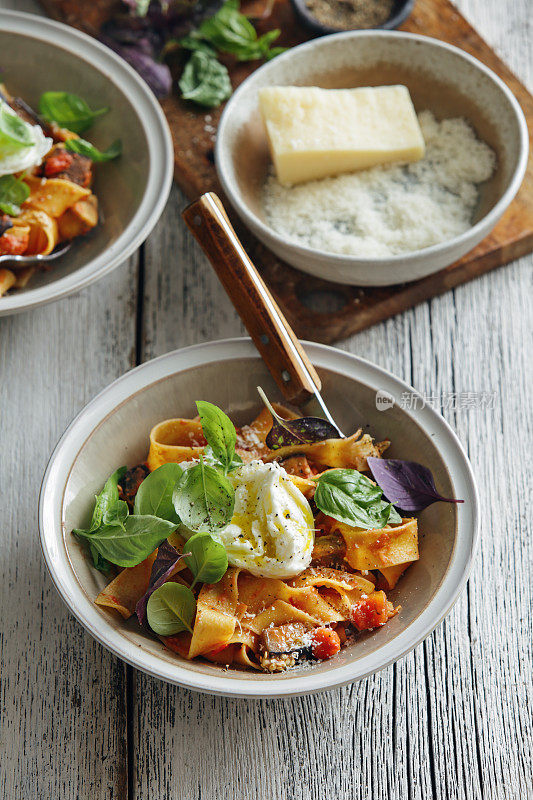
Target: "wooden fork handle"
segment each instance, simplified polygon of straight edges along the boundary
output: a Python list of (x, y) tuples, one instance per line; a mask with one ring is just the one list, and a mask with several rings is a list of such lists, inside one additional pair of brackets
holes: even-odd
[(228, 218), (220, 199), (213, 193), (206, 193), (184, 210), (183, 218), (207, 256), (273, 377), (286, 399), (296, 404), (305, 402), (314, 391), (321, 388), (320, 379), (273, 297), (247, 255)]

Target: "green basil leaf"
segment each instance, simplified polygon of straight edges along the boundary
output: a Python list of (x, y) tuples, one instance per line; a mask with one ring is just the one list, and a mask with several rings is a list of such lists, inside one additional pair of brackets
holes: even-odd
[(21, 211), (20, 205), (28, 198), (30, 192), (28, 184), (12, 175), (0, 176), (0, 211), (11, 216), (18, 216)]
[(82, 133), (90, 127), (98, 117), (105, 114), (109, 111), (108, 107), (92, 110), (84, 99), (75, 94), (64, 92), (49, 91), (42, 94), (39, 101), (39, 113), (49, 122), (56, 122), (59, 126), (64, 127), (78, 134)]
[(106, 162), (114, 159), (118, 157), (122, 154), (122, 143), (120, 139), (115, 140), (106, 151), (101, 151), (89, 142), (80, 138), (73, 138), (68, 140), (63, 144), (66, 150), (77, 153), (90, 159), (95, 162)]
[(192, 633), (192, 623), (196, 607), (195, 597), (189, 588), (179, 583), (173, 582), (167, 582), (153, 592), (148, 600), (147, 607), (147, 618), (150, 628), (157, 634), (163, 636), (170, 636), (188, 630)]
[(179, 82), (179, 86), (183, 99), (192, 101), (200, 105), (211, 108), (219, 105), (231, 95), (232, 89), (228, 71), (217, 59), (199, 50), (195, 50), (187, 63)]
[(279, 29), (269, 31), (259, 38), (254, 27), (247, 17), (239, 11), (239, 0), (228, 0), (214, 16), (202, 22), (199, 28), (187, 37), (188, 41), (199, 38), (205, 40), (218, 51), (233, 54), (239, 61), (245, 61), (271, 57), (272, 53), (269, 45), (281, 34)]
[(120, 524), (103, 524), (94, 532), (76, 529), (74, 533), (78, 536), (87, 540), (91, 548), (95, 548), (102, 557), (113, 564), (123, 567), (132, 567), (137, 565), (151, 554), (176, 528), (176, 524), (151, 515), (130, 515)]
[(111, 564), (90, 541), (90, 537), (104, 525), (114, 525), (123, 526), (128, 513), (127, 503), (119, 499), (118, 483), (127, 471), (127, 467), (121, 467), (108, 478), (102, 490), (97, 496), (89, 529), (74, 529), (73, 534), (85, 539), (87, 543), (95, 568), (105, 573), (109, 573)]
[(202, 532), (194, 535), (186, 542), (185, 549), (191, 553), (184, 556), (184, 560), (195, 577), (191, 588), (198, 582), (207, 583), (217, 583), (226, 573), (228, 566), (228, 560), (226, 550), (222, 543), (216, 540), (208, 532)]
[(177, 463), (167, 463), (152, 472), (142, 481), (136, 494), (134, 506), (134, 515), (152, 515), (179, 524), (179, 519), (174, 508), (172, 497), (175, 486), (184, 473)]
[(214, 456), (222, 465), (226, 473), (230, 469), (235, 457), (236, 435), (235, 427), (227, 415), (217, 406), (206, 401), (196, 401), (197, 409), (200, 417), (203, 433)]
[(269, 49), (265, 56), (266, 60), (271, 60), (277, 56), (287, 51), (289, 48), (281, 46), (277, 46)]
[(6, 155), (31, 146), (35, 143), (33, 138), (31, 127), (20, 118), (10, 107), (6, 102), (0, 100), (0, 147), (2, 152)]
[(112, 564), (101, 556), (97, 549), (92, 546), (89, 541), (88, 545), (91, 556), (93, 560), (93, 564), (95, 568), (105, 574), (109, 574), (112, 568)]
[(280, 29), (275, 29), (266, 33), (252, 42), (247, 46), (243, 46), (235, 55), (239, 61), (248, 61), (262, 59), (264, 58), (268, 60), (286, 49), (287, 48), (270, 48), (270, 43), (279, 37), (281, 32)]
[(208, 530), (212, 532), (223, 529), (232, 519), (235, 497), (234, 488), (227, 478), (214, 467), (201, 460), (199, 464), (185, 470), (173, 493), (173, 502), (176, 513), (184, 525), (191, 530), (197, 532)]
[(107, 506), (108, 507), (103, 517), (103, 525), (123, 525), (129, 514), (129, 510), (127, 502), (122, 500), (117, 500)]
[(96, 501), (90, 526), (88, 533), (92, 533), (104, 524), (112, 524), (116, 522), (122, 523), (128, 514), (128, 509), (127, 504), (119, 499), (118, 485), (121, 478), (125, 475), (127, 468), (123, 466), (114, 472), (107, 480), (102, 490), (96, 497)]
[(114, 472), (107, 480), (101, 492), (95, 497), (95, 506), (93, 512), (89, 529), (85, 530), (76, 528), (73, 532), (78, 535), (85, 533), (92, 534), (103, 525), (108, 524), (117, 524), (122, 525), (125, 519), (128, 515), (128, 508), (127, 503), (119, 499), (118, 483), (127, 471), (127, 467), (121, 467)]
[[(203, 457), (204, 463), (217, 467), (221, 466), (219, 459), (215, 457), (215, 455), (211, 447), (208, 444), (204, 449), (203, 453)], [(243, 459), (235, 452), (227, 470), (225, 470), (226, 474), (231, 471), (243, 465)]]
[(322, 512), (348, 525), (368, 529), (384, 528), (387, 523), (401, 523), (401, 517), (391, 504), (382, 499), (382, 490), (365, 476), (355, 470), (347, 469), (334, 469), (326, 472), (319, 477), (314, 497), (315, 504)]
[(246, 16), (239, 12), (239, 3), (234, 0), (227, 0), (219, 11), (211, 17), (203, 21), (198, 30), (198, 36), (208, 41), (218, 50), (238, 55), (241, 50), (247, 47), (258, 39), (255, 29)]

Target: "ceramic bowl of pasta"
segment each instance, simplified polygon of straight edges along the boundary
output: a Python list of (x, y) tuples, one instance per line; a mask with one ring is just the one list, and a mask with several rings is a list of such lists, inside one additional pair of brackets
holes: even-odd
[(73, 29), (41, 17), (0, 10), (0, 49), (2, 53), (2, 83), (0, 87), (0, 316), (31, 308), (67, 295), (95, 281), (123, 262), (146, 238), (162, 212), (171, 186), (173, 157), (170, 134), (159, 104), (145, 84), (122, 59), (93, 39)]
[[(43, 556), (60, 595), (85, 628), (106, 647), (131, 664), (166, 681), (200, 691), (236, 697), (269, 697), (297, 695), (335, 687), (365, 677), (403, 656), (429, 634), (451, 608), (468, 576), (477, 538), (477, 493), (470, 466), (454, 433), (439, 415), (416, 400), (416, 391), (378, 367), (339, 350), (312, 343), (305, 346), (322, 379), (325, 399), (345, 437), (279, 403), (277, 389), (250, 339), (235, 339), (199, 345), (167, 354), (124, 375), (91, 401), (63, 435), (48, 465), (41, 490), (39, 519)], [(401, 399), (415, 397), (414, 410), (403, 409)]]
[(528, 133), (525, 118), (516, 99), (500, 78), (472, 56), (442, 41), (403, 32), (353, 31), (314, 39), (271, 60), (246, 79), (229, 100), (219, 124), (216, 146), (216, 167), (224, 191), (244, 223), (277, 256), (303, 272), (338, 283), (377, 286), (415, 280), (431, 274), (462, 257), (488, 235), (517, 193), (527, 167)]

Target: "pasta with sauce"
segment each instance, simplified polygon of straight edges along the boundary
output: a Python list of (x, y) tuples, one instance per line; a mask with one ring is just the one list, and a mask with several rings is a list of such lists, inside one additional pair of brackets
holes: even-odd
[[(158, 634), (165, 647), (186, 659), (203, 658), (216, 663), (272, 672), (282, 671), (306, 660), (327, 660), (361, 632), (384, 625), (400, 611), (386, 597), (408, 566), (418, 559), (418, 534), (416, 518), (403, 518), (381, 499), (374, 501), (384, 514), (381, 527), (349, 525), (322, 511), (315, 502), (316, 487), (329, 476), (353, 475), (371, 495), (382, 496), (379, 488), (363, 474), (368, 471), (367, 457), (381, 457), (389, 442), (375, 443), (369, 435), (358, 431), (348, 438), (293, 445), (271, 450), (266, 441), (274, 419), (265, 408), (252, 423), (234, 430), (234, 463), (224, 474), (235, 489), (234, 503), (226, 523), (211, 533), (218, 546), (226, 549), (227, 561), (216, 580), (202, 582), (196, 578), (198, 563), (190, 561), (193, 539), (209, 535), (197, 532), (202, 526), (188, 530), (181, 517), (170, 534), (140, 562), (121, 570), (97, 596), (96, 604), (127, 619), (136, 613), (146, 629), (160, 630), (140, 609), (147, 598), (170, 593), (169, 583), (177, 595), (191, 597), (194, 607), (189, 626), (168, 635)], [(220, 442), (220, 427), (206, 437), (206, 419), (179, 418), (162, 421), (152, 428), (146, 462), (116, 476), (117, 498), (134, 514), (145, 511), (145, 481), (176, 464), (182, 474), (172, 495), (175, 509), (182, 508), (175, 496), (187, 474), (205, 462), (206, 471)], [(75, 531), (82, 534), (86, 544), (99, 546), (98, 532)], [(289, 409), (275, 404), (275, 411), (287, 420), (296, 417)], [(162, 567), (167, 567), (163, 582), (160, 576)], [(97, 556), (108, 554), (104, 547)], [(155, 509), (161, 512), (163, 499)]]

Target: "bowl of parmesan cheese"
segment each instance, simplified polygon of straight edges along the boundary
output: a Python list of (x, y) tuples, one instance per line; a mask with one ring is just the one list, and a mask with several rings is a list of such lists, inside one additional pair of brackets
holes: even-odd
[(220, 122), (216, 148), (216, 166), (223, 189), (240, 217), (263, 243), (284, 261), (307, 273), (339, 283), (374, 286), (389, 285), (425, 277), (456, 261), (488, 235), (516, 194), (524, 176), (528, 153), (528, 134), (523, 112), (507, 86), (481, 62), (455, 47), (428, 37), (387, 31), (352, 31), (316, 39), (286, 52), (253, 73), (231, 97)]

